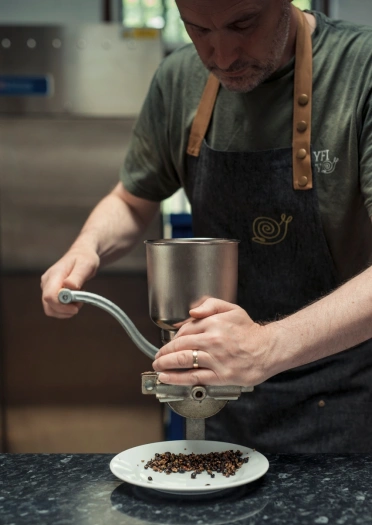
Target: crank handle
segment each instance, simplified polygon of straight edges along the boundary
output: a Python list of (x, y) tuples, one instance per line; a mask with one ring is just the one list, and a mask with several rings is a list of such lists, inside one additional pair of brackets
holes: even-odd
[(117, 305), (101, 296), (88, 292), (71, 290), (66, 288), (64, 288), (59, 291), (58, 298), (62, 304), (68, 304), (74, 302), (80, 302), (89, 304), (97, 307), (111, 314), (121, 325), (137, 347), (146, 355), (153, 360), (159, 349), (154, 346), (141, 334), (127, 315)]

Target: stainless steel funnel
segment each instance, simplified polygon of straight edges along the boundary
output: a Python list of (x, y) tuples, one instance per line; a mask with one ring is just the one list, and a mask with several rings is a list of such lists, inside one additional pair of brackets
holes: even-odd
[(148, 286), (150, 317), (162, 330), (162, 339), (164, 343), (170, 340), (186, 320), (190, 318), (189, 310), (200, 304), (208, 297), (212, 297), (235, 303), (237, 293), (238, 263), (238, 245), (239, 241), (227, 239), (199, 238), (171, 239), (150, 240), (146, 241)]

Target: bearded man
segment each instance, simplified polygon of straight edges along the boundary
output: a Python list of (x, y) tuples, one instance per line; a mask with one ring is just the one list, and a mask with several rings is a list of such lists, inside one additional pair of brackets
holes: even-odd
[[(287, 0), (176, 0), (182, 19), (193, 43), (176, 51), (163, 61), (155, 76), (134, 131), (117, 187), (95, 208), (73, 246), (42, 278), (43, 302), (47, 315), (67, 318), (78, 312), (78, 305), (61, 305), (57, 298), (60, 287), (79, 289), (106, 261), (128, 252), (157, 211), (161, 202), (183, 186), (192, 207), (193, 230), (196, 237), (239, 239), (238, 305), (211, 298), (190, 312), (192, 318), (158, 354), (153, 365), (163, 383), (255, 386), (254, 393), (226, 406), (218, 415), (207, 420), (207, 438), (250, 446), (265, 452), (372, 452), (372, 225), (372, 29), (331, 20), (319, 12), (301, 12)], [(197, 350), (199, 369), (193, 369), (193, 354)]]

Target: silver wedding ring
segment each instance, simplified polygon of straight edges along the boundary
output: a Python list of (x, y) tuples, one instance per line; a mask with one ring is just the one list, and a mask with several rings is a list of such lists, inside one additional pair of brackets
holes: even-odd
[(192, 354), (193, 356), (193, 368), (197, 368), (199, 367), (198, 358), (198, 351), (196, 351), (194, 350)]

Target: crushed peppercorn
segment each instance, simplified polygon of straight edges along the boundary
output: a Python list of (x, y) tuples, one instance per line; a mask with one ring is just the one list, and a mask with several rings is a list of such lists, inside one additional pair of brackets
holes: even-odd
[(243, 453), (239, 451), (228, 450), (223, 452), (214, 452), (207, 454), (177, 454), (166, 452), (162, 454), (156, 453), (154, 458), (147, 462), (144, 468), (146, 469), (150, 468), (157, 472), (165, 472), (166, 474), (191, 472), (191, 478), (195, 479), (197, 475), (205, 471), (209, 474), (211, 478), (215, 477), (214, 472), (220, 473), (226, 477), (234, 476), (237, 470), (241, 468), (243, 464), (248, 463), (249, 457), (242, 457)]

